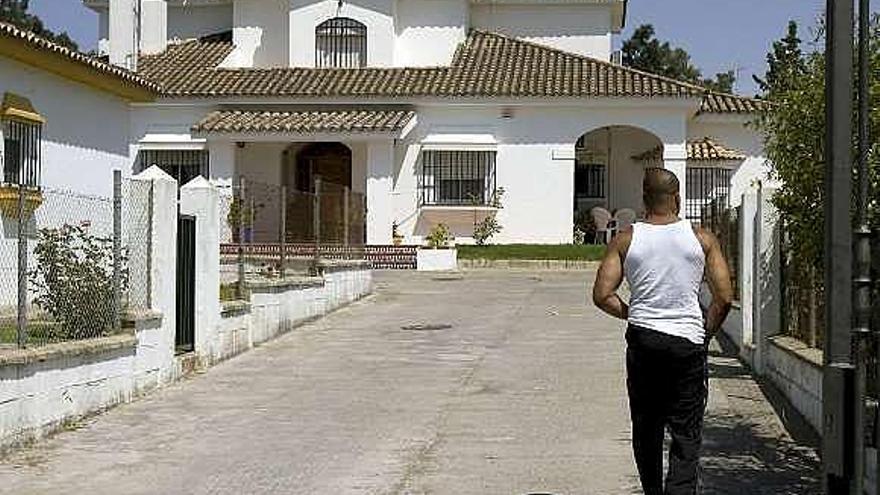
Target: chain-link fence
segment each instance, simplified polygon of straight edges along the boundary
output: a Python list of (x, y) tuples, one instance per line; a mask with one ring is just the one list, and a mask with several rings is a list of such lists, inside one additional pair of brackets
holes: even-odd
[(314, 273), (318, 262), (330, 260), (363, 260), (365, 233), (365, 197), (345, 186), (316, 179), (311, 191), (302, 191), (275, 184), (271, 184), (242, 178), (221, 193), (221, 299), (227, 300), (244, 297), (248, 280), (269, 280)]
[[(46, 187), (31, 188), (8, 185), (2, 187), (3, 232), (0, 258), (0, 346), (25, 348), (56, 342), (106, 336), (120, 329), (125, 294), (130, 284), (129, 265), (122, 238), (122, 183), (117, 174), (113, 197), (90, 196), (71, 191)], [(141, 239), (131, 238), (126, 244), (146, 243)]]

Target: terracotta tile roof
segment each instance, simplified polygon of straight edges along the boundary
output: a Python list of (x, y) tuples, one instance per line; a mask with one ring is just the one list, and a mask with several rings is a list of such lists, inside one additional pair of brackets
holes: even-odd
[(725, 113), (748, 114), (761, 112), (769, 104), (766, 101), (753, 98), (749, 98), (735, 95), (709, 92), (704, 96), (699, 113)]
[[(0, 22), (0, 38), (5, 38), (21, 43), (21, 46), (60, 57), (71, 63), (76, 64), (96, 74), (126, 85), (135, 86), (151, 92), (158, 93), (161, 88), (156, 82), (141, 75), (102, 61), (98, 59), (70, 49), (6, 22)], [(18, 51), (12, 58), (24, 58), (24, 51)]]
[[(690, 161), (738, 161), (746, 159), (746, 155), (742, 152), (728, 148), (720, 144), (708, 137), (696, 140), (689, 140), (687, 143), (687, 159)], [(640, 161), (653, 161), (662, 160), (663, 152), (662, 147), (658, 147), (644, 153), (631, 157), (635, 160)]]
[(234, 49), (229, 41), (192, 41), (172, 46), (162, 54), (142, 58), (139, 63), (141, 75), (162, 84), (166, 96), (220, 97), (224, 96), (339, 97), (381, 98), (430, 96), (449, 97), (703, 97), (700, 112), (705, 113), (751, 113), (759, 111), (765, 103), (759, 100), (709, 92), (698, 86), (494, 33), (472, 31), (464, 43), (460, 44), (450, 67), (329, 69), (301, 68), (260, 68), (226, 69), (217, 67)]
[(474, 31), (458, 49), (450, 67), (329, 69), (299, 68), (229, 69), (215, 68), (233, 49), (229, 43), (208, 44), (195, 41), (173, 47), (161, 55), (145, 58), (140, 62), (141, 74), (160, 83), (168, 96), (278, 96), (301, 97), (392, 97), (415, 96), (470, 97), (700, 97), (704, 90), (700, 87), (594, 59), (561, 51), (497, 34)]
[(283, 111), (285, 112), (258, 110), (221, 110), (210, 113), (191, 129), (196, 133), (323, 133), (346, 132), (354, 133), (365, 132), (393, 132), (402, 130), (415, 116), (415, 112), (409, 109), (364, 109), (355, 108), (351, 109)]

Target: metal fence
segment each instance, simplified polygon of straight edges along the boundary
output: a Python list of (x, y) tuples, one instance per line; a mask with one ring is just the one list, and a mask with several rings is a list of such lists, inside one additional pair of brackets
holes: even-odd
[[(782, 332), (805, 343), (811, 347), (823, 349), (825, 336), (825, 301), (823, 268), (812, 261), (801, 259), (794, 255), (791, 238), (786, 229), (784, 221), (780, 223), (780, 258), (782, 309)], [(880, 296), (880, 256), (872, 256), (872, 300), (877, 301)], [(880, 305), (873, 303), (871, 325), (873, 331), (880, 332)], [(875, 231), (872, 236), (872, 253), (880, 252), (880, 232)]]
[[(0, 346), (24, 348), (56, 342), (105, 336), (121, 330), (121, 314), (126, 307), (147, 305), (148, 301), (130, 300), (128, 289), (131, 285), (130, 257), (142, 258), (150, 242), (144, 233), (124, 229), (122, 219), (123, 202), (121, 177), (116, 174), (113, 197), (92, 196), (62, 189), (3, 186), (1, 199), (4, 229), (0, 244)], [(128, 202), (128, 209), (134, 212), (134, 203)]]
[(740, 301), (740, 271), (741, 261), (740, 257), (741, 233), (741, 216), (742, 207), (728, 207), (727, 197), (711, 202), (702, 208), (699, 224), (716, 235), (718, 239), (730, 269), (731, 280), (733, 284), (735, 299)]
[(221, 299), (240, 298), (246, 296), (246, 282), (254, 280), (278, 279), (315, 273), (317, 263), (324, 260), (363, 260), (365, 235), (365, 202), (363, 194), (351, 191), (349, 187), (315, 179), (313, 191), (304, 191), (242, 178), (221, 196)]

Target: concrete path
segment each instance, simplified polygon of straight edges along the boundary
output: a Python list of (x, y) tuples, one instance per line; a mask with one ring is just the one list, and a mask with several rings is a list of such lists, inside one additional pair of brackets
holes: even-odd
[[(514, 272), (488, 271), (459, 274), (377, 273), (378, 294), (197, 376), (114, 410), (0, 461), (0, 493), (185, 494), (289, 493), (294, 494), (640, 494), (631, 457), (623, 365), (623, 326), (585, 304), (591, 272)], [(715, 356), (706, 445), (706, 493), (814, 494), (818, 466), (814, 452), (793, 443), (757, 386), (733, 359)]]

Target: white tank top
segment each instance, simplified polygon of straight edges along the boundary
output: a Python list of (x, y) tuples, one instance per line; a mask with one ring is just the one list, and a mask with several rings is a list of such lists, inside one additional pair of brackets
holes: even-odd
[(670, 335), (686, 338), (693, 343), (702, 345), (705, 339), (704, 321), (698, 298), (704, 273), (705, 253), (689, 221), (683, 220), (672, 224), (658, 225), (643, 223), (634, 223), (632, 240), (624, 261), (625, 276), (631, 291), (628, 323)]

